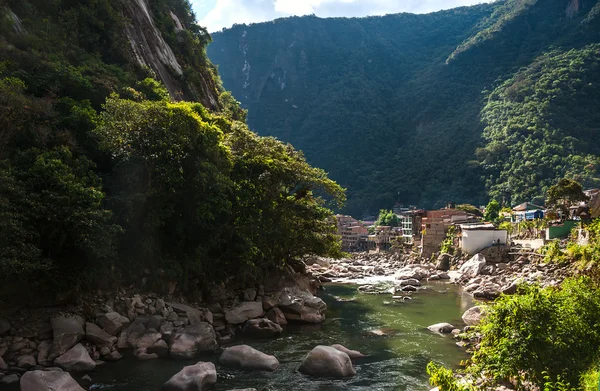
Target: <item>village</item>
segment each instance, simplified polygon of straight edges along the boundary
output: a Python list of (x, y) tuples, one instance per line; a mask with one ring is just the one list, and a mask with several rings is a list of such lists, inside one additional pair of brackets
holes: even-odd
[[(417, 253), (421, 258), (429, 259), (443, 249), (445, 243), (466, 255), (474, 255), (486, 248), (496, 245), (517, 245), (535, 250), (544, 246), (548, 241), (567, 238), (578, 224), (600, 217), (600, 189), (590, 189), (583, 192), (587, 199), (568, 206), (568, 210), (556, 212), (545, 207), (528, 202), (522, 203), (511, 208), (504, 207), (497, 212), (493, 221), (486, 221), (486, 207), (475, 207), (471, 205), (457, 205), (449, 202), (445, 208), (434, 210), (424, 210), (413, 206), (405, 207), (398, 202), (390, 211), (382, 210), (376, 222), (374, 218), (361, 220), (346, 215), (336, 215), (338, 234), (341, 238), (343, 252), (392, 253)], [(382, 215), (387, 214), (386, 225), (380, 224)], [(585, 231), (579, 230), (579, 235), (584, 235)]]

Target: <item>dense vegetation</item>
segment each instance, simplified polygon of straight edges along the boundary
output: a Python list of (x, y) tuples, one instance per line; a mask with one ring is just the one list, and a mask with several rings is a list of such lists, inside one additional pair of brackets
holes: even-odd
[(598, 186), (598, 74), (600, 30), (600, 5), (593, 2), (562, 0), (510, 0), (423, 15), (402, 14), (356, 19), (321, 19), (311, 16), (251, 25), (237, 25), (216, 34), (208, 49), (209, 56), (218, 65), (225, 84), (249, 111), (248, 123), (260, 132), (288, 141), (304, 151), (309, 161), (328, 171), (335, 180), (348, 189), (347, 214), (372, 215), (397, 201), (427, 208), (444, 206), (449, 201), (484, 206), (491, 197), (508, 204), (537, 200), (555, 180), (566, 175), (580, 180), (585, 187)]
[[(0, 4), (0, 268), (2, 292), (25, 292), (38, 299), (40, 290), (52, 291), (138, 283), (143, 279), (148, 288), (165, 287), (165, 281), (177, 282), (183, 291), (191, 291), (232, 278), (248, 283), (306, 253), (337, 255), (340, 250), (330, 207), (338, 207), (344, 200), (344, 190), (321, 171), (307, 164), (302, 154), (287, 144), (251, 133), (244, 122), (246, 113), (222, 86), (204, 50), (211, 37), (202, 28), (195, 26), (189, 3), (183, 0), (150, 0), (151, 9), (158, 15), (154, 21), (173, 50), (185, 73), (177, 79), (184, 89), (175, 98), (168, 93), (151, 68), (138, 65), (131, 53), (123, 28), (130, 22), (122, 11), (121, 0), (58, 1), (25, 0)], [(187, 96), (202, 102), (218, 101), (217, 110), (210, 110), (203, 103), (174, 100)], [(189, 29), (177, 31), (168, 11), (173, 11)]]

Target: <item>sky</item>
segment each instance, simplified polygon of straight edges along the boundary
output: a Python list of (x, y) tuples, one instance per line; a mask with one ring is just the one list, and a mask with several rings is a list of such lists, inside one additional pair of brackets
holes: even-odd
[(467, 5), (471, 5), (486, 2), (482, 0), (191, 0), (192, 4), (200, 25), (207, 27), (211, 33), (236, 24), (262, 22), (288, 16), (314, 14), (320, 17), (354, 17), (404, 12), (419, 13), (425, 13)]

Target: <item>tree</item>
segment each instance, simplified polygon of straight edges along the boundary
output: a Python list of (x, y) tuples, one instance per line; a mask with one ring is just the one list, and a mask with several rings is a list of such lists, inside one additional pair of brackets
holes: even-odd
[(465, 211), (474, 215), (482, 217), (483, 215), (482, 211), (480, 209), (473, 205), (469, 204), (458, 204), (460, 205), (456, 205), (455, 209)]
[(588, 200), (589, 198), (584, 194), (582, 186), (580, 183), (574, 180), (566, 178), (562, 178), (554, 185), (549, 188), (547, 192), (546, 206), (556, 212), (560, 212), (564, 218), (569, 216), (569, 208), (579, 202)]
[(499, 203), (495, 200), (491, 200), (486, 207), (485, 211), (484, 216), (483, 215), (485, 221), (492, 222), (498, 219), (500, 210), (501, 208)]
[(400, 221), (398, 217), (392, 210), (388, 210), (382, 209), (375, 224), (375, 225), (380, 226), (387, 226), (396, 227), (400, 225)]

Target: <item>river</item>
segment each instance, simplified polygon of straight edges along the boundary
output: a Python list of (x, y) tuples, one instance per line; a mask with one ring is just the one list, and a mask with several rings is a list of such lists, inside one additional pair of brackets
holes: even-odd
[[(425, 368), (430, 359), (456, 368), (467, 356), (451, 336), (442, 336), (429, 331), (425, 328), (433, 323), (446, 322), (462, 327), (461, 315), (471, 304), (470, 297), (460, 293), (457, 286), (444, 283), (432, 283), (412, 295), (412, 301), (394, 303), (389, 295), (376, 295), (358, 294), (355, 285), (328, 285), (321, 296), (328, 304), (327, 321), (321, 325), (288, 325), (280, 338), (269, 340), (236, 340), (235, 343), (245, 343), (266, 353), (275, 355), (281, 361), (281, 367), (275, 372), (242, 371), (228, 369), (217, 365), (218, 379), (215, 390), (252, 387), (258, 390), (315, 390), (323, 391), (346, 390), (399, 390), (420, 391), (429, 390)], [(94, 382), (91, 389), (117, 391), (158, 391), (162, 384), (185, 365), (189, 365), (201, 360), (215, 362), (219, 356), (215, 355), (187, 362), (167, 360), (138, 361), (131, 357), (99, 367), (90, 375)], [(337, 343), (370, 355), (355, 362), (356, 376), (343, 380), (317, 380), (296, 372), (305, 354), (315, 346), (321, 344), (329, 345)]]

